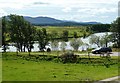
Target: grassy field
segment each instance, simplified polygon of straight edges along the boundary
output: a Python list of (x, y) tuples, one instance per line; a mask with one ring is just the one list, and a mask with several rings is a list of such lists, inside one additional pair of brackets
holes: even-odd
[(0, 53), (0, 83), (2, 80), (2, 53)]
[[(86, 26), (72, 27), (59, 27), (55, 26), (57, 27), (53, 26), (49, 26), (45, 27), (36, 26), (37, 29), (46, 28), (47, 32), (49, 33), (58, 32), (59, 37), (60, 36), (64, 30), (68, 30), (69, 32), (69, 37), (73, 37), (74, 32), (77, 32), (78, 36), (83, 36), (84, 31), (86, 27)], [(87, 32), (86, 31), (86, 35), (89, 35), (91, 33)]]
[[(60, 62), (55, 62), (53, 58), (53, 60), (47, 60), (49, 61), (43, 60), (38, 60), (40, 61), (34, 60), (27, 60), (23, 59), (20, 57), (15, 55), (15, 53), (6, 53), (8, 54), (3, 54), (3, 58), (2, 62), (3, 66), (2, 65), (3, 69), (2, 71), (3, 73), (2, 77), (3, 81), (94, 81), (103, 79), (115, 76), (119, 75), (118, 74), (118, 68), (117, 57), (111, 57), (110, 62), (109, 68), (108, 66), (107, 68), (104, 64), (106, 60), (96, 56), (97, 57), (92, 56), (91, 58), (92, 62), (91, 64), (86, 56), (86, 58), (84, 57), (79, 58), (79, 63), (68, 63), (64, 64)], [(26, 54), (23, 55), (27, 56)], [(34, 54), (33, 52), (32, 54)]]

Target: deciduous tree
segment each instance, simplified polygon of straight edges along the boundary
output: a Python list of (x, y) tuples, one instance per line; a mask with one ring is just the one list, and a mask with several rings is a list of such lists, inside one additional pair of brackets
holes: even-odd
[(39, 43), (39, 49), (40, 51), (44, 51), (45, 47), (45, 46), (49, 44), (49, 39), (50, 39), (48, 34), (47, 33), (46, 29), (44, 28), (41, 29), (43, 30), (38, 30), (37, 33), (37, 39)]
[(91, 44), (96, 44), (99, 48), (100, 46), (100, 37), (95, 35), (91, 35), (90, 39), (89, 40), (90, 45)]
[(64, 30), (62, 34), (62, 40), (66, 42), (68, 41), (68, 37), (69, 33), (67, 30)]
[(62, 41), (60, 47), (62, 51), (65, 51), (65, 47), (67, 46), (66, 42), (63, 41), (63, 43)]
[(78, 49), (83, 43), (83, 41), (82, 40), (78, 38), (79, 39), (73, 38), (75, 39), (71, 40), (70, 44), (74, 49), (74, 50), (78, 51)]
[(114, 42), (113, 40), (114, 44), (115, 43), (117, 48), (120, 48), (120, 18), (119, 16), (116, 20), (111, 23), (111, 28), (110, 29), (113, 33), (114, 36), (113, 37)]
[(8, 23), (5, 16), (3, 17), (2, 18), (2, 30), (1, 28), (2, 36), (2, 41), (3, 51), (6, 52), (8, 44), (7, 40), (6, 36), (7, 38), (7, 31)]

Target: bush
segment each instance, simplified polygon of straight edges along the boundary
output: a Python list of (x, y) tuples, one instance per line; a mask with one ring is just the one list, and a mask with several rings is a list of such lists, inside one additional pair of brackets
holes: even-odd
[(116, 48), (118, 47), (116, 43), (114, 44), (113, 45), (113, 46), (111, 47)]
[(60, 57), (59, 57), (63, 63), (69, 63), (67, 62), (73, 63), (77, 62), (77, 57), (78, 56), (74, 55), (74, 53), (70, 51), (68, 52), (63, 53)]
[(54, 58), (55, 57), (49, 56), (48, 56), (44, 59), (47, 61), (52, 61)]
[(55, 58), (54, 57), (53, 62), (58, 63), (61, 61), (57, 58)]
[(51, 49), (49, 48), (47, 48), (47, 52), (51, 52)]

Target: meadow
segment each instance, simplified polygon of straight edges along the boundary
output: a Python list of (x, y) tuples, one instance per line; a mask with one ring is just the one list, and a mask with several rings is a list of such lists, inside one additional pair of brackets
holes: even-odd
[(2, 80), (2, 53), (0, 53), (0, 83)]
[[(16, 53), (3, 53), (2, 68), (2, 77), (3, 81), (96, 81), (111, 77), (119, 75), (118, 74), (118, 57), (111, 57), (110, 59), (102, 58), (98, 57), (100, 56), (92, 56), (90, 62), (87, 56), (79, 56), (78, 58), (78, 62), (76, 63), (68, 63), (64, 64), (61, 62), (57, 61), (57, 58), (49, 57), (47, 57), (51, 55), (49, 55), (43, 59), (37, 59), (33, 58), (29, 59), (22, 58), (23, 54), (18, 54), (22, 56), (16, 56)], [(27, 52), (26, 54), (25, 52), (24, 56), (28, 56)], [(31, 53), (31, 55), (35, 55), (35, 53)], [(36, 54), (38, 54), (37, 52)]]
[(42, 29), (40, 28), (45, 28), (48, 33), (52, 33), (57, 32), (59, 37), (63, 32), (65, 30), (67, 30), (69, 33), (68, 37), (73, 37), (74, 33), (75, 31), (79, 37), (82, 37), (84, 33), (88, 36), (88, 35), (92, 34), (88, 31), (86, 31), (86, 27), (88, 26), (73, 26), (75, 27), (69, 26), (60, 27), (58, 26), (40, 26), (42, 27), (38, 26), (35, 26), (37, 30)]

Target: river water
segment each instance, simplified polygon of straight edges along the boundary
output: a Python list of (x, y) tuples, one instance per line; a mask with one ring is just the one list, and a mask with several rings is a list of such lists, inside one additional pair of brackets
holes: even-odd
[[(85, 38), (80, 38), (83, 42), (87, 44), (88, 45), (84, 45), (80, 46), (78, 50), (81, 51), (82, 50), (86, 50), (88, 48), (97, 48), (97, 45), (95, 44), (91, 45), (89, 42), (89, 40), (90, 36)], [(12, 46), (8, 46), (9, 49), (5, 50), (8, 52), (16, 52), (17, 48), (16, 50), (16, 47), (11, 45)], [(59, 44), (58, 47), (59, 48), (51, 48), (51, 45), (50, 44), (45, 47), (48, 48), (48, 47), (52, 49), (53, 50), (61, 50), (60, 46), (61, 44), (61, 42), (57, 43)], [(67, 50), (73, 50), (73, 49), (70, 45), (70, 41), (66, 42), (67, 46), (64, 48)], [(39, 51), (38, 44), (39, 43), (34, 43), (33, 46), (35, 47), (31, 50), (34, 51)], [(95, 33), (94, 35), (101, 37), (105, 35), (105, 31), (104, 33)], [(113, 44), (111, 42), (107, 44), (110, 46)], [(0, 52), (2, 52), (2, 48), (0, 48)], [(108, 34), (111, 34), (111, 32), (108, 32)], [(27, 52), (27, 49), (26, 50)]]

